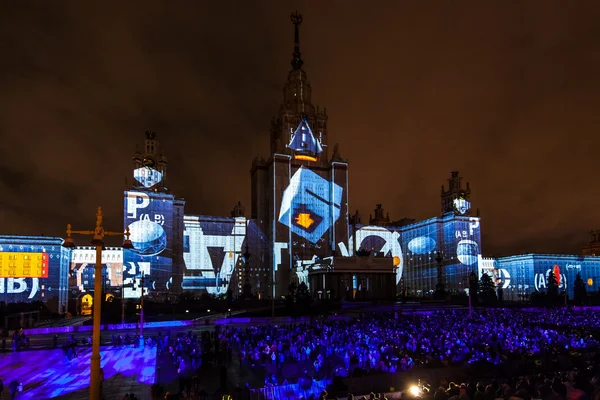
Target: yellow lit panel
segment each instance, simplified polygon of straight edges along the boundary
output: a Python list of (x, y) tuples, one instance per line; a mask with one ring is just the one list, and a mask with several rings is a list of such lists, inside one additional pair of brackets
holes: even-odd
[(48, 278), (49, 257), (48, 253), (12, 252), (0, 252), (0, 278)]

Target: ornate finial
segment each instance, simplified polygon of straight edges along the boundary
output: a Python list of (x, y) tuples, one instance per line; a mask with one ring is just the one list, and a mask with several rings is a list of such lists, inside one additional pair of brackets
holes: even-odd
[(298, 70), (302, 69), (303, 61), (301, 57), (299, 42), (299, 26), (302, 22), (302, 17), (297, 11), (291, 14), (291, 20), (295, 27), (295, 34), (294, 49), (293, 58), (291, 64), (294, 70)]
[(102, 209), (101, 207), (98, 207), (96, 217), (97, 217), (96, 222), (96, 228), (101, 227), (103, 218)]
[(126, 229), (125, 234), (126, 240), (130, 240), (130, 234), (131, 236), (129, 225)]

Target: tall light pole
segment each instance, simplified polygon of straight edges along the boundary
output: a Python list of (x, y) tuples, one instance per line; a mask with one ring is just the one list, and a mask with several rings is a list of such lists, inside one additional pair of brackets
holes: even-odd
[(276, 292), (275, 283), (275, 266), (273, 266), (272, 281), (272, 290), (271, 309), (271, 313), (273, 319), (275, 316), (275, 296)]
[(76, 247), (71, 235), (74, 234), (93, 236), (92, 245), (96, 246), (96, 256), (94, 282), (93, 317), (93, 334), (92, 351), (90, 367), (90, 400), (100, 400), (100, 385), (101, 373), (100, 363), (101, 359), (100, 352), (101, 305), (102, 303), (102, 289), (103, 285), (102, 272), (102, 252), (104, 245), (104, 236), (126, 236), (123, 245), (123, 249), (132, 249), (133, 247), (129, 237), (130, 235), (128, 227), (125, 232), (115, 232), (105, 231), (102, 224), (103, 220), (102, 207), (98, 207), (96, 215), (96, 226), (94, 230), (90, 230), (76, 231), (71, 229), (71, 224), (67, 224), (67, 236), (62, 247), (71, 248)]
[(145, 274), (142, 270), (141, 279), (141, 288), (140, 309), (140, 335), (139, 342), (141, 347), (143, 348), (145, 343), (144, 338), (143, 330), (144, 322), (144, 294), (145, 284), (144, 286), (145, 280), (144, 281)]
[(122, 281), (121, 294), (121, 304), (122, 302), (121, 309), (122, 313), (121, 318), (122, 316), (121, 324), (124, 328), (125, 322), (125, 300), (124, 291), (125, 287), (124, 278), (124, 266), (122, 266), (122, 270), (121, 277)]

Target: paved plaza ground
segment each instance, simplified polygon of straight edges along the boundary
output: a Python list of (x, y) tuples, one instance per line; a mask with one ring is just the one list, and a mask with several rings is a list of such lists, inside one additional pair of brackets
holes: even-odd
[[(18, 398), (24, 400), (56, 399), (67, 400), (81, 400), (89, 398), (89, 377), (91, 348), (79, 348), (79, 356), (69, 361), (61, 349), (28, 351), (3, 354), (0, 358), (0, 375), (5, 387), (4, 398), (8, 398), (8, 383), (15, 378), (23, 384), (23, 392)], [(125, 393), (135, 393), (138, 398), (145, 399), (150, 397), (150, 386), (154, 383), (156, 367), (156, 348), (147, 348), (143, 349), (130, 347), (117, 348), (103, 347), (101, 351), (102, 360), (101, 364), (104, 371), (103, 395), (106, 400), (121, 399)]]

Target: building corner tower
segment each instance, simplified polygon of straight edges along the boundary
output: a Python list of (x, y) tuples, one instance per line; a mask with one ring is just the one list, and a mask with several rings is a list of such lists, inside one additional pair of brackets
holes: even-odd
[(302, 22), (302, 16), (296, 12), (290, 16), (294, 27), (294, 49), (291, 62), (292, 68), (283, 89), (283, 100), (277, 116), (271, 121), (270, 136), (270, 153), (268, 158), (258, 157), (253, 161), (251, 172), (251, 217), (268, 237), (272, 255), (270, 262), (270, 292), (265, 295), (279, 297), (286, 294), (288, 286), (292, 281), (303, 280), (303, 269), (316, 261), (335, 256), (336, 249), (346, 252), (348, 248), (348, 162), (342, 158), (336, 144), (329, 158), (327, 115), (326, 108), (321, 110), (312, 104), (312, 88), (302, 67), (303, 63), (300, 50), (299, 27)]
[(133, 183), (124, 194), (124, 228), (130, 230), (134, 250), (123, 250), (123, 281), (125, 298), (136, 298), (141, 296), (142, 275), (144, 278), (144, 294), (150, 292), (164, 300), (170, 294), (180, 293), (184, 266), (183, 259), (183, 232), (184, 200), (176, 198), (167, 187), (167, 159), (160, 151), (159, 143), (156, 139), (156, 133), (148, 131), (145, 138), (144, 152), (136, 151), (133, 158)]

